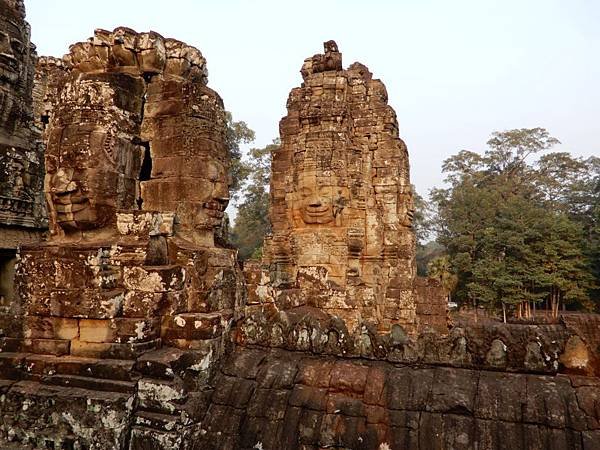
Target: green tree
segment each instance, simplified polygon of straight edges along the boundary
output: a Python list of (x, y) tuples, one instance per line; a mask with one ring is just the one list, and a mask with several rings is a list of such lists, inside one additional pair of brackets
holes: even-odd
[(434, 258), (444, 253), (444, 248), (440, 245), (431, 239), (433, 234), (434, 216), (431, 205), (428, 201), (418, 194), (414, 186), (412, 187), (414, 206), (414, 212), (412, 224), (416, 239), (416, 252), (417, 274), (420, 276), (426, 276), (428, 263)]
[(433, 240), (423, 244), (417, 244), (416, 255), (417, 275), (422, 276), (428, 276), (428, 266), (431, 261), (437, 257), (443, 256), (447, 253), (445, 247), (444, 247), (434, 240)]
[(240, 193), (245, 181), (249, 175), (249, 169), (242, 159), (241, 145), (253, 142), (255, 138), (255, 132), (243, 121), (234, 121), (231, 113), (226, 110), (226, 131), (225, 140), (227, 148), (229, 152), (230, 160), (230, 166), (229, 170), (230, 184), (229, 189), (231, 198), (236, 201), (239, 197)]
[(245, 165), (248, 175), (243, 199), (239, 205), (236, 219), (232, 234), (232, 241), (237, 247), (239, 251), (239, 259), (244, 260), (251, 258), (260, 258), (262, 254), (262, 248), (264, 237), (270, 230), (270, 224), (268, 216), (269, 198), (269, 188), (272, 154), (280, 148), (279, 140), (274, 140), (273, 143), (261, 148), (254, 148), (249, 151), (248, 160)]
[(526, 160), (529, 156), (551, 148), (560, 143), (560, 141), (554, 137), (550, 136), (546, 129), (537, 127), (529, 129), (528, 128), (516, 129), (499, 132), (493, 132), (491, 137), (487, 143), (489, 149), (485, 154), (485, 163), (490, 171), (508, 176), (514, 176), (517, 172), (522, 171), (526, 165)]
[(591, 158), (587, 160), (573, 157), (567, 152), (555, 152), (541, 156), (537, 162), (534, 182), (544, 203), (555, 210), (559, 210), (572, 216), (581, 218), (589, 211), (590, 205), (593, 200), (593, 184), (594, 172), (590, 170), (593, 166), (592, 161), (598, 158)]
[(548, 298), (553, 317), (557, 317), (561, 304), (578, 304), (587, 309), (592, 309), (588, 293), (594, 282), (588, 258), (582, 248), (583, 237), (583, 230), (581, 225), (569, 218), (566, 214), (545, 209), (546, 215), (545, 220), (538, 222), (539, 232), (543, 234), (544, 238), (537, 242), (533, 250), (537, 256), (537, 263), (540, 270), (539, 277), (541, 284), (551, 293)]
[(429, 240), (432, 230), (432, 216), (431, 207), (428, 201), (418, 194), (413, 184), (412, 188), (414, 207), (414, 211), (412, 225), (415, 234), (417, 245), (422, 245)]
[[(588, 259), (584, 252), (582, 228), (575, 219), (578, 210), (589, 210), (590, 187), (589, 172), (581, 161), (572, 158), (567, 154), (551, 154), (539, 159), (537, 165), (526, 162), (529, 156), (550, 148), (559, 141), (542, 128), (512, 130), (494, 133), (488, 143), (488, 149), (483, 155), (464, 150), (444, 161), (443, 168), (449, 188), (432, 190), (432, 200), (437, 208), (436, 229), (439, 243), (447, 249), (451, 265), (458, 278), (456, 298), (463, 302), (482, 304), (493, 310), (501, 307), (506, 316), (507, 307), (526, 317), (530, 317), (533, 305), (549, 298), (555, 310), (558, 303), (567, 301), (585, 303), (587, 292), (591, 286)], [(573, 207), (573, 201), (580, 197), (582, 206)]]
[(600, 182), (599, 180), (597, 192), (596, 203), (591, 210), (589, 215), (591, 223), (583, 235), (585, 240), (587, 237), (586, 253), (590, 261), (591, 272), (594, 279), (594, 284), (591, 290), (591, 299), (595, 306), (596, 311), (599, 312), (600, 298), (600, 203), (599, 205), (600, 199)]
[(580, 236), (580, 244), (589, 263), (592, 280), (589, 286), (590, 300), (581, 302), (588, 309), (593, 308), (592, 304), (600, 304), (600, 292), (597, 288), (600, 284), (600, 158), (592, 157), (586, 159), (574, 157), (565, 152), (543, 155), (537, 163), (535, 182), (540, 192), (541, 200), (547, 209), (562, 213), (575, 223), (577, 229), (569, 237)]
[(428, 277), (438, 280), (446, 293), (449, 303), (452, 299), (452, 293), (456, 286), (458, 281), (457, 276), (452, 271), (450, 260), (447, 254), (435, 258), (430, 261), (427, 267), (428, 271)]

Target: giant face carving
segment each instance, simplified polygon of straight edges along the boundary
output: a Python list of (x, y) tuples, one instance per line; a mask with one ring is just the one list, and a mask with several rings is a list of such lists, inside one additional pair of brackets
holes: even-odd
[[(22, 72), (28, 52), (27, 44), (28, 46), (27, 38), (21, 31), (13, 20), (9, 20), (7, 16), (3, 14), (0, 17), (0, 79), (11, 84), (16, 84)], [(7, 8), (4, 4), (0, 2), (0, 8)]]
[(32, 49), (30, 48), (28, 26), (13, 5), (9, 4), (5, 1), (0, 0), (0, 127), (11, 136), (21, 133), (18, 129), (22, 121), (28, 118), (28, 108), (27, 99), (32, 80), (32, 72), (27, 69), (32, 66), (30, 61)]
[[(220, 227), (229, 198), (227, 153), (225, 145), (225, 121), (222, 102), (216, 93), (199, 83), (181, 79), (170, 74), (164, 79), (153, 80), (149, 85), (143, 124), (143, 138), (149, 140), (152, 157), (152, 179), (140, 183), (144, 209), (176, 212), (178, 219), (178, 232), (181, 237), (203, 245), (212, 245), (214, 230)], [(168, 63), (169, 70), (175, 68)]]
[(309, 225), (328, 225), (330, 226), (339, 225), (343, 209), (348, 203), (348, 189), (340, 183), (338, 177), (331, 175), (329, 171), (321, 177), (318, 173), (311, 171), (303, 171), (298, 176), (295, 191), (292, 195), (292, 212), (296, 226)]
[(57, 225), (66, 230), (100, 228), (114, 212), (116, 204), (118, 175), (116, 163), (109, 150), (113, 147), (112, 137), (94, 124), (87, 125), (71, 124), (63, 128), (53, 129), (49, 138), (47, 161), (46, 191)]
[(108, 82), (90, 79), (74, 81), (66, 85), (61, 94), (61, 104), (49, 128), (46, 161), (45, 190), (53, 232), (61, 229), (65, 232), (101, 228), (115, 220), (115, 210), (121, 208), (131, 208), (135, 204), (136, 180), (140, 162), (140, 148), (132, 142), (121, 125), (114, 99), (119, 96)]
[(215, 160), (208, 161), (203, 170), (205, 178), (202, 182), (206, 186), (200, 194), (200, 197), (196, 203), (196, 213), (193, 220), (195, 229), (213, 229), (220, 226), (224, 216), (224, 212), (229, 202), (229, 194), (227, 178), (227, 171), (224, 165), (220, 162)]

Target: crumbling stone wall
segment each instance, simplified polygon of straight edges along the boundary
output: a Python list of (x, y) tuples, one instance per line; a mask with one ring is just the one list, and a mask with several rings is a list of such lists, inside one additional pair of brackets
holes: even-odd
[(591, 450), (600, 447), (600, 385), (597, 378), (511, 373), (457, 368), (396, 365), (380, 361), (344, 360), (295, 352), (243, 349), (233, 353), (222, 367), (202, 427), (191, 442), (194, 449), (318, 449), (322, 448), (383, 450), (388, 449), (580, 449)]
[[(239, 323), (235, 330), (235, 340), (242, 345), (266, 349), (275, 348), (341, 358), (361, 358), (369, 360), (387, 361), (391, 363), (442, 366), (527, 373), (531, 372), (551, 374), (564, 373), (600, 377), (600, 365), (598, 361), (598, 340), (593, 340), (581, 332), (576, 332), (562, 324), (547, 325), (477, 324), (453, 328), (445, 335), (430, 329), (410, 337), (398, 326), (394, 326), (389, 334), (380, 334), (373, 328), (363, 327), (359, 334), (349, 334), (342, 321), (329, 318), (324, 315), (319, 318), (308, 314), (300, 308), (292, 313), (286, 312), (267, 318), (263, 316), (252, 316)], [(587, 318), (590, 327), (599, 327), (600, 317), (595, 315)]]
[(434, 330), (443, 334), (447, 332), (448, 326), (448, 308), (447, 293), (438, 281), (430, 278), (420, 277), (416, 277), (414, 281), (414, 295), (416, 307), (416, 312), (418, 324), (418, 328), (420, 332), (427, 330)]
[(44, 214), (43, 201), (41, 197), (43, 177), (43, 153), (39, 144), (39, 133), (32, 120), (32, 93), (35, 61), (37, 57), (34, 46), (30, 42), (30, 28), (25, 19), (23, 2), (2, 0), (0, 4), (0, 190), (0, 224), (4, 226), (17, 226), (35, 230), (44, 227)]
[(23, 249), (19, 280), (26, 322), (32, 327), (25, 332), (27, 339), (45, 339), (43, 346), (52, 345), (53, 353), (69, 353), (83, 356), (118, 355), (129, 358), (137, 354), (131, 347), (140, 344), (143, 351), (162, 334), (164, 341), (177, 346), (193, 346), (197, 335), (201, 341), (221, 338), (242, 298), (237, 285), (234, 251), (214, 246), (214, 235), (228, 200), (227, 181), (228, 156), (225, 146), (224, 114), (221, 98), (207, 87), (205, 61), (198, 50), (151, 32), (139, 34), (125, 27), (109, 32), (99, 29), (90, 41), (72, 45), (64, 66), (70, 69), (50, 109), (52, 113), (47, 129), (46, 188), (52, 239), (41, 247)]
[(414, 234), (411, 228), (413, 207), (406, 145), (398, 136), (398, 126), (393, 109), (387, 105), (387, 93), (382, 81), (375, 79), (364, 65), (355, 62), (345, 71), (342, 66), (342, 56), (333, 40), (325, 43), (325, 53), (306, 59), (301, 71), (304, 81), (301, 87), (292, 89), (287, 104), (288, 114), (280, 123), (282, 148), (273, 155), (270, 217), (274, 234), (266, 243), (265, 258), (274, 288), (282, 290), (275, 299), (278, 308), (286, 309), (307, 305), (341, 318), (352, 332), (364, 323), (371, 323), (383, 331), (389, 330), (392, 324), (401, 324), (412, 331), (417, 323), (412, 283), (416, 275)]
[(35, 48), (30, 41), (30, 30), (25, 18), (24, 4), (21, 0), (1, 0), (0, 5), (0, 311), (9, 309), (15, 298), (13, 279), (16, 250), (21, 243), (39, 240), (46, 225), (43, 191), (43, 151), (38, 130), (34, 125), (32, 114), (32, 92), (36, 55)]
[(53, 112), (54, 106), (58, 99), (59, 94), (69, 74), (69, 68), (67, 63), (61, 58), (46, 56), (39, 56), (35, 69), (35, 73), (33, 89), (33, 116), (36, 126), (42, 133), (42, 138), (45, 146), (47, 139), (45, 131), (48, 125)]
[[(292, 90), (287, 102), (288, 114), (280, 121), (281, 147), (273, 156), (272, 167), (270, 217), (273, 233), (265, 241), (262, 275), (257, 267), (249, 266), (247, 271), (254, 284), (249, 285), (249, 312), (258, 315), (301, 308), (317, 317), (323, 314), (337, 318), (343, 322), (348, 333), (357, 334), (365, 327), (374, 328), (380, 333), (388, 333), (393, 325), (400, 325), (411, 335), (429, 326), (444, 333), (447, 327), (445, 298), (442, 291), (425, 279), (417, 283), (415, 259), (415, 237), (412, 228), (413, 206), (407, 147), (399, 137), (395, 112), (387, 103), (387, 92), (383, 82), (373, 78), (366, 66), (356, 62), (345, 70), (335, 41), (324, 43), (325, 53), (306, 59), (301, 71), (304, 82)], [(421, 321), (417, 314), (417, 303), (423, 305)]]
[[(112, 31), (98, 30), (90, 40), (72, 45), (58, 73), (56, 61), (40, 77), (39, 94), (49, 123), (43, 133), (47, 137), (45, 190), (50, 222), (50, 237), (43, 245), (23, 246), (17, 273), (20, 302), (0, 318), (0, 346), (7, 403), (0, 408), (7, 419), (22, 402), (38, 402), (56, 395), (58, 404), (67, 405), (69, 397), (59, 387), (72, 386), (85, 390), (72, 396), (72, 407), (4, 422), (1, 438), (32, 444), (47, 441), (56, 446), (68, 442), (94, 448), (120, 448), (128, 444), (134, 423), (145, 429), (144, 411), (156, 404), (166, 404), (164, 414), (183, 427), (194, 423), (180, 409), (196, 402), (201, 387), (228, 346), (231, 323), (240, 315), (244, 296), (234, 250), (217, 246), (214, 239), (228, 201), (227, 174), (229, 158), (225, 144), (225, 117), (221, 98), (207, 86), (205, 60), (197, 49), (155, 33), (138, 33), (126, 27)], [(93, 412), (80, 403), (87, 396), (96, 399), (96, 391), (108, 392)], [(94, 414), (109, 416), (112, 420), (94, 429)], [(133, 369), (136, 359), (143, 362), (138, 371)], [(170, 439), (167, 430), (156, 439)], [(168, 364), (183, 360), (174, 368)]]
[[(273, 201), (274, 234), (265, 251), (269, 270), (249, 263), (244, 271), (249, 305), (233, 250), (221, 248), (215, 239), (228, 198), (223, 103), (206, 85), (206, 63), (199, 51), (178, 41), (121, 27), (113, 31), (97, 30), (91, 40), (73, 45), (62, 63), (49, 59), (39, 66), (35, 115), (47, 141), (45, 192), (49, 206), (52, 235), (45, 244), (24, 246), (17, 276), (21, 301), (0, 318), (0, 444), (3, 448), (106, 449), (224, 449), (557, 448), (596, 449), (600, 440), (600, 384), (598, 380), (598, 316), (574, 318), (548, 326), (511, 325), (456, 327), (446, 334), (444, 300), (437, 285), (414, 278), (414, 237), (409, 225), (411, 204), (406, 149), (397, 136), (396, 116), (386, 103), (384, 87), (359, 63), (344, 71), (334, 42), (326, 42), (326, 53), (307, 59), (303, 68), (304, 86), (292, 91), (288, 116), (282, 121), (283, 153), (274, 157)], [(327, 261), (322, 250), (332, 244), (335, 251)]]
[[(400, 335), (394, 342), (376, 341), (374, 349), (387, 344), (386, 353), (357, 354), (350, 351), (329, 352), (317, 348), (241, 346), (228, 354), (209, 379), (203, 378), (201, 368), (210, 362), (198, 353), (169, 348), (143, 354), (137, 361), (62, 357), (28, 354), (0, 354), (0, 371), (5, 379), (0, 385), (6, 399), (0, 405), (6, 431), (17, 441), (41, 446), (48, 442), (75, 443), (92, 448), (114, 448), (251, 449), (260, 443), (263, 449), (300, 448), (433, 448), (566, 448), (596, 449), (600, 427), (600, 387), (597, 376), (583, 376), (562, 365), (572, 335), (562, 324), (538, 327), (500, 324), (494, 327), (476, 327), (454, 331), (443, 339), (434, 333), (422, 334), (416, 342)], [(47, 409), (24, 407), (42, 401), (54, 403)]]

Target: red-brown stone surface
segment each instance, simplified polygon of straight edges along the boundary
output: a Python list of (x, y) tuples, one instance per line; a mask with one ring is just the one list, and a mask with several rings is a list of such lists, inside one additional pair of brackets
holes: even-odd
[(341, 449), (501, 449), (596, 449), (600, 440), (600, 385), (595, 378), (515, 374), (467, 369), (420, 367), (400, 367), (387, 363), (356, 360), (346, 361), (282, 351), (263, 351), (240, 349), (232, 354), (222, 367), (201, 430), (196, 432), (191, 449), (219, 449), (223, 448), (304, 449), (336, 448)]
[(387, 93), (382, 81), (375, 79), (364, 65), (355, 62), (345, 71), (342, 66), (342, 56), (333, 40), (325, 43), (325, 53), (307, 59), (302, 67), (303, 85), (291, 91), (287, 104), (288, 114), (280, 123), (281, 147), (273, 156), (271, 190), (271, 219), (273, 235), (266, 243), (265, 258), (274, 285), (296, 284), (301, 294), (291, 306), (309, 305), (341, 318), (352, 332), (363, 323), (372, 323), (382, 330), (389, 330), (391, 324), (398, 323), (412, 330), (416, 323), (415, 305), (412, 289), (415, 272), (415, 241), (411, 226), (413, 206), (409, 176), (408, 153), (404, 143), (399, 137), (395, 112), (387, 103)]
[[(325, 42), (325, 53), (306, 60), (302, 70), (304, 85), (291, 91), (286, 118), (282, 119), (282, 151), (273, 158), (272, 206), (273, 236), (267, 243), (265, 267), (248, 263), (245, 273), (246, 293), (234, 250), (220, 247), (215, 238), (228, 198), (224, 111), (220, 97), (206, 86), (206, 62), (199, 51), (178, 41), (121, 27), (113, 31), (97, 30), (91, 40), (73, 45), (63, 60), (43, 59), (38, 65), (34, 110), (37, 125), (47, 142), (45, 191), (49, 206), (52, 235), (43, 245), (23, 245), (16, 278), (20, 299), (0, 315), (0, 447), (31, 449), (342, 449), (598, 449), (600, 440), (599, 315), (569, 317), (553, 325), (474, 325), (447, 330), (445, 299), (438, 284), (415, 277), (408, 158), (382, 84), (357, 62), (345, 71), (335, 42)], [(26, 34), (21, 1), (0, 0), (3, 26), (20, 25), (7, 35)], [(16, 91), (23, 111), (32, 109), (30, 91)]]
[(5, 226), (20, 227), (36, 230), (45, 227), (43, 198), (40, 196), (43, 178), (43, 151), (41, 145), (39, 129), (34, 125), (32, 109), (32, 95), (36, 57), (35, 46), (31, 45), (29, 25), (25, 21), (24, 6), (21, 0), (1, 0), (0, 5), (0, 248), (2, 248), (2, 230)]
[(215, 247), (214, 238), (228, 200), (227, 172), (229, 160), (224, 140), (225, 128), (223, 105), (219, 96), (207, 87), (205, 61), (199, 51), (183, 43), (154, 33), (138, 33), (123, 27), (110, 32), (98, 29), (89, 41), (72, 45), (62, 64), (48, 60), (39, 66), (41, 107), (49, 120), (45, 133), (47, 140), (45, 190), (51, 225), (51, 238), (44, 245), (23, 248), (16, 280), (21, 298), (21, 312), (32, 328), (24, 333), (24, 338), (48, 339), (49, 344), (31, 346), (32, 351), (73, 354), (83, 356), (133, 357), (156, 345), (162, 336), (164, 343), (183, 348), (216, 349), (238, 311), (242, 298), (234, 251)]
[(37, 57), (34, 46), (30, 43), (30, 30), (25, 18), (24, 6), (22, 0), (1, 0), (0, 5), (0, 314), (11, 310), (16, 297), (12, 281), (16, 260), (16, 250), (20, 244), (39, 241), (47, 225), (43, 195), (43, 150), (39, 129), (34, 122), (32, 110), (32, 94), (35, 64)]
[(304, 83), (291, 91), (287, 104), (288, 114), (280, 122), (281, 146), (273, 155), (272, 166), (270, 217), (273, 232), (265, 241), (262, 274), (257, 266), (247, 267), (249, 282), (249, 311), (260, 312), (273, 307), (286, 312), (300, 307), (316, 316), (323, 314), (342, 320), (350, 334), (358, 334), (363, 327), (374, 327), (380, 333), (388, 333), (393, 325), (400, 325), (410, 335), (429, 326), (444, 333), (447, 329), (446, 302), (442, 291), (427, 280), (418, 280), (416, 276), (414, 232), (412, 228), (413, 202), (409, 174), (408, 150), (399, 135), (395, 111), (387, 103), (387, 92), (383, 83), (373, 77), (366, 66), (356, 62), (344, 70), (341, 55), (334, 41), (324, 43), (325, 52), (306, 59), (301, 71)]

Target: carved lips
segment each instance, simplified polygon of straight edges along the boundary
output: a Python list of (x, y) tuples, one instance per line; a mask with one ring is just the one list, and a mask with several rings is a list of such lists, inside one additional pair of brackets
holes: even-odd
[(55, 174), (49, 174), (50, 193), (57, 221), (62, 227), (74, 229), (88, 228), (93, 225), (95, 218), (95, 213), (92, 208), (89, 199), (81, 190), (77, 182), (73, 180), (73, 170), (61, 168)]
[(330, 204), (321, 204), (317, 205), (306, 205), (302, 210), (302, 218), (305, 223), (310, 224), (325, 224), (331, 222), (333, 219), (332, 209)]

